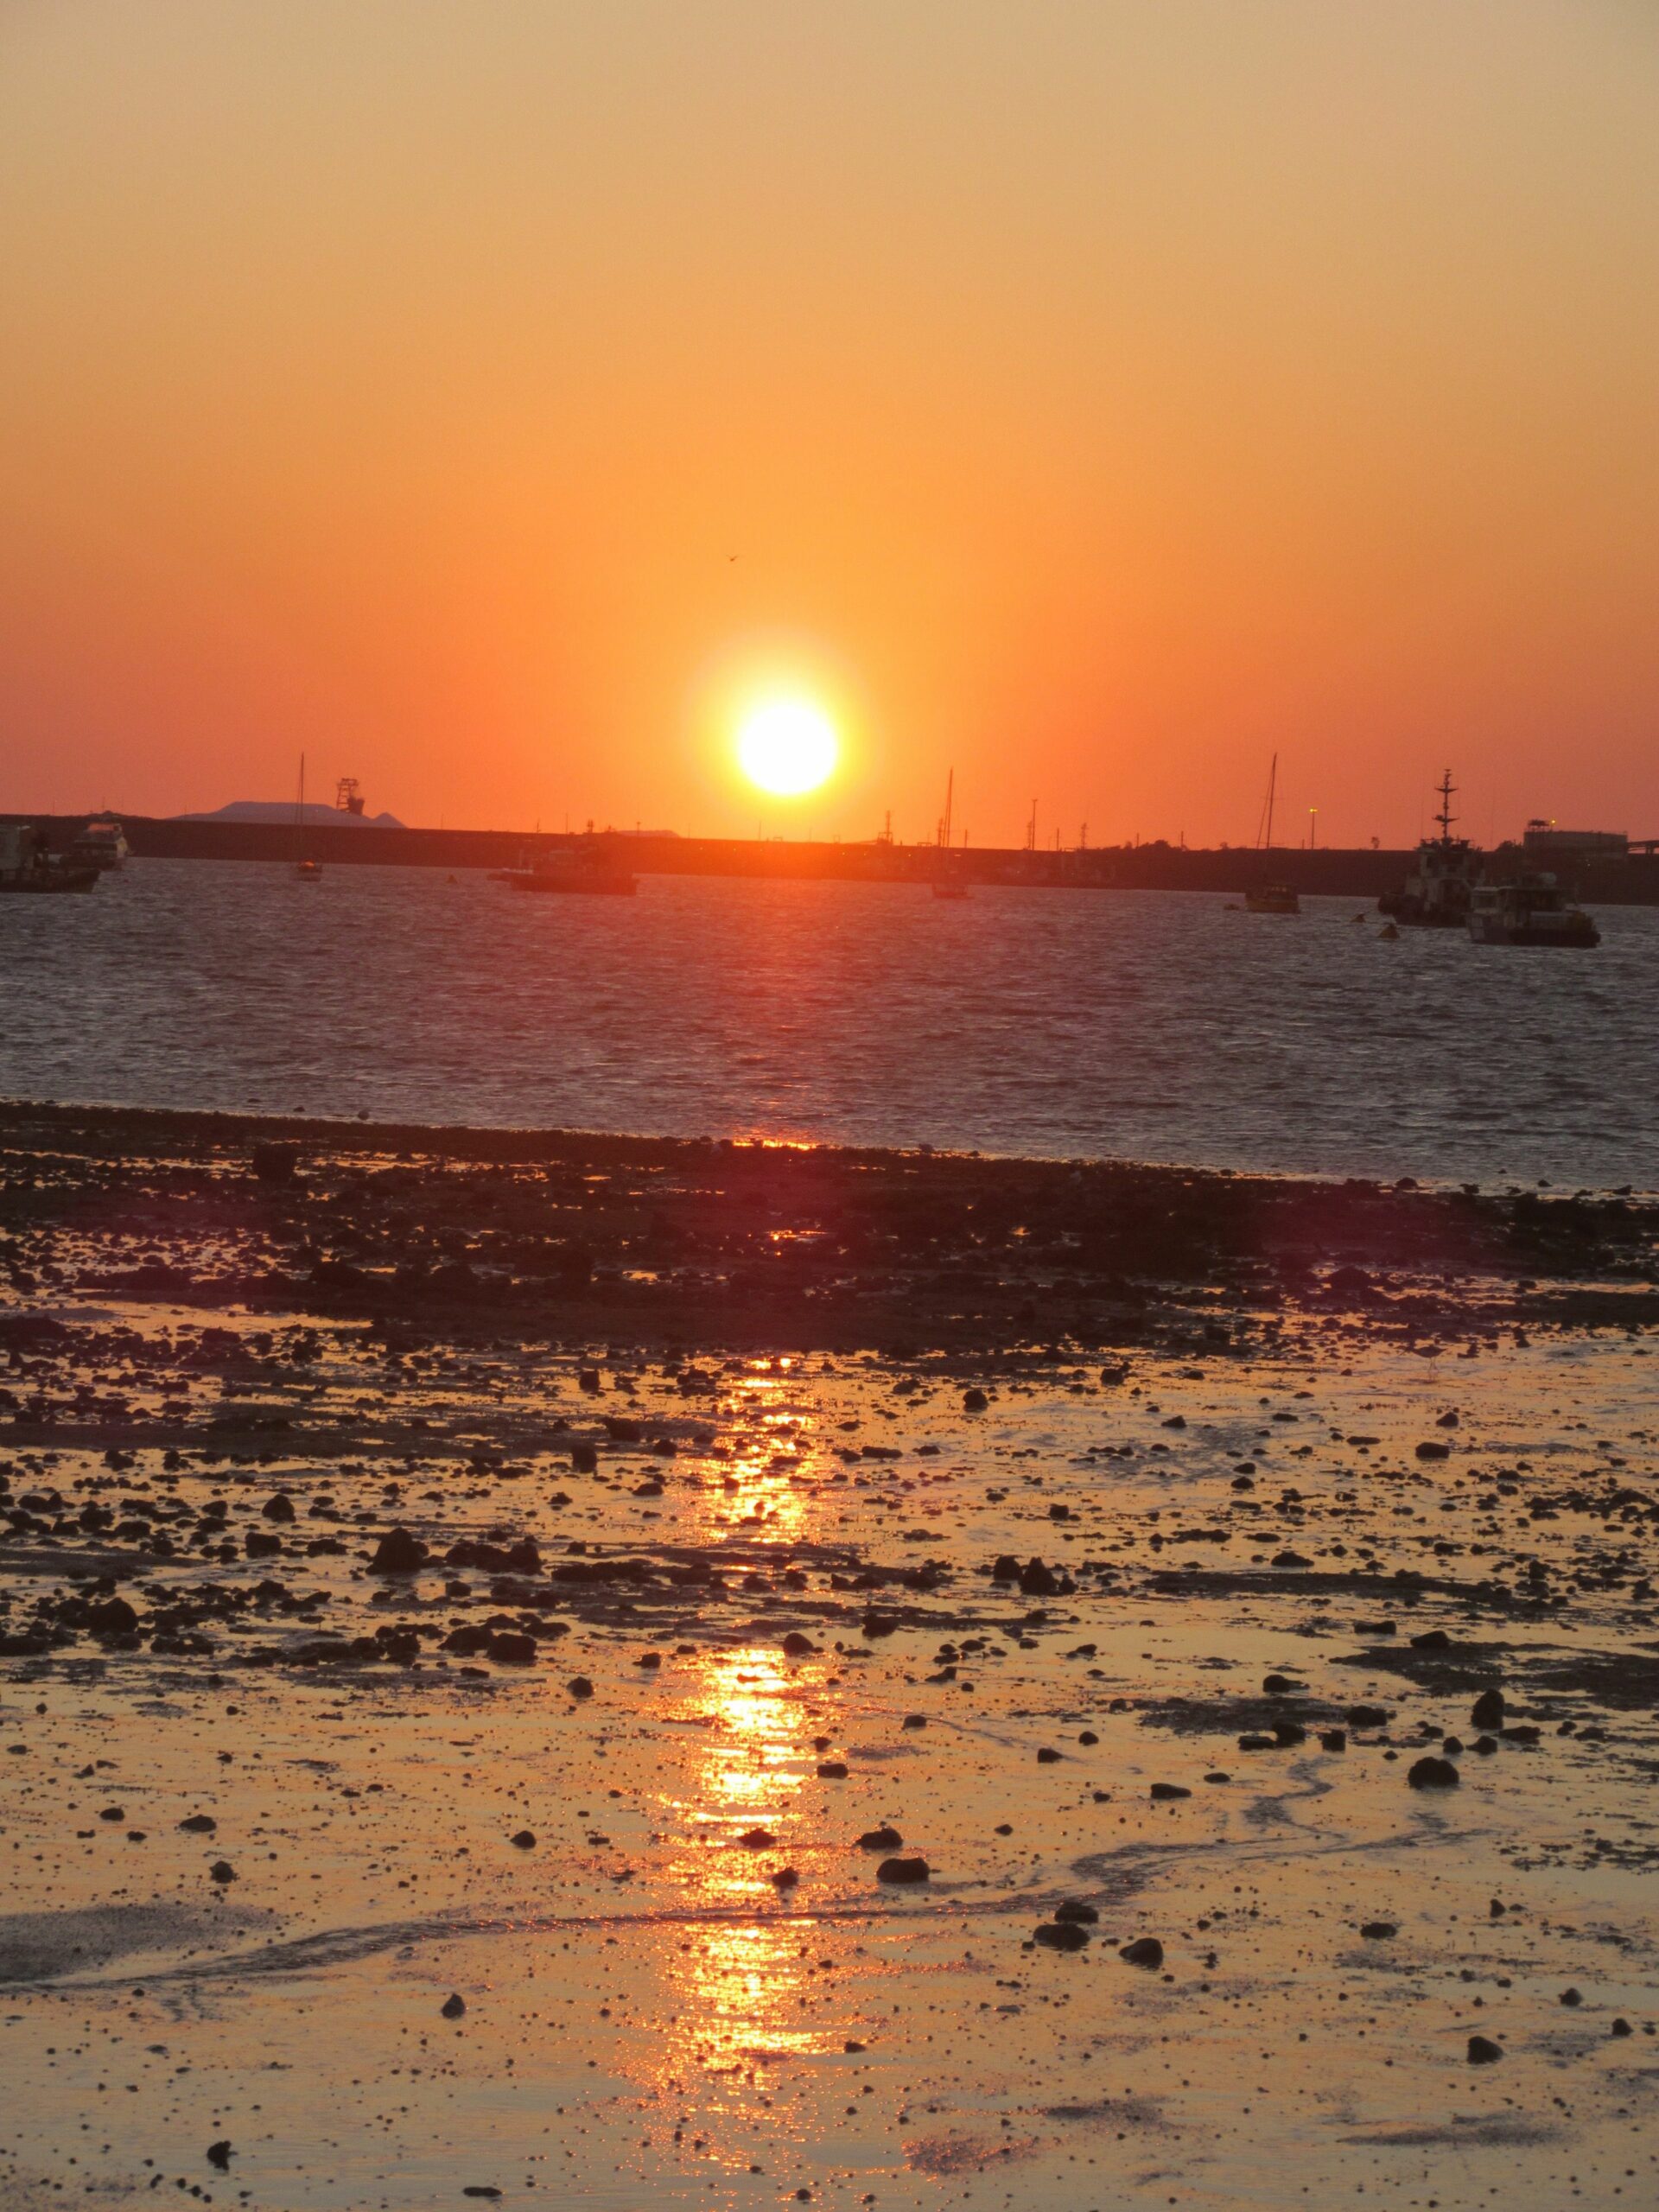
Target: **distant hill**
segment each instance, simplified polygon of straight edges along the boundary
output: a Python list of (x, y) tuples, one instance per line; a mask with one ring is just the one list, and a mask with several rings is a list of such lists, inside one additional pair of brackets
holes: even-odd
[[(293, 802), (235, 801), (210, 812), (185, 813), (170, 818), (178, 820), (263, 823), (293, 823), (296, 817)], [(302, 818), (307, 825), (350, 827), (353, 826), (400, 829), (407, 826), (388, 811), (372, 817), (357, 816), (327, 804), (307, 802)]]

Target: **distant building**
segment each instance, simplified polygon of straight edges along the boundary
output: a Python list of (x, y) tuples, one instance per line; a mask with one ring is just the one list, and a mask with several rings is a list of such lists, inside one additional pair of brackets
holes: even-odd
[(1586, 861), (1624, 859), (1629, 853), (1629, 837), (1624, 833), (1563, 829), (1541, 818), (1528, 823), (1523, 837), (1523, 851), (1542, 861)]

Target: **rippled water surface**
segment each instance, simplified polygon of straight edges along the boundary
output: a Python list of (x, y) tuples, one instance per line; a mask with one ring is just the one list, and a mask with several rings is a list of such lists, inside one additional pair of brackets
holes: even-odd
[(1458, 935), (1410, 931), (1387, 944), (1358, 899), (1308, 899), (1300, 920), (1245, 915), (1222, 895), (985, 890), (957, 905), (905, 887), (644, 878), (638, 899), (524, 898), (477, 874), (338, 867), (311, 887), (279, 866), (138, 861), (86, 899), (0, 900), (5, 1000), (0, 1089), (16, 1096), (508, 1125), (567, 1125), (669, 1134), (753, 1134), (1054, 1155), (1100, 1154), (1274, 1169), (1610, 1185), (1659, 1184), (1659, 1051), (1652, 1024), (1659, 912), (1602, 909), (1603, 946), (1592, 954), (1475, 948)]

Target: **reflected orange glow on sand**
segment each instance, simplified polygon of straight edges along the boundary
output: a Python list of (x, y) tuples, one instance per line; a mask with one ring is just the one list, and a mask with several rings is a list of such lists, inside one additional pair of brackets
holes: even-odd
[(740, 1402), (747, 1426), (741, 1443), (703, 1494), (702, 1528), (710, 1535), (737, 1529), (769, 1541), (794, 1541), (808, 1534), (811, 1509), (811, 1455), (817, 1444), (811, 1422), (785, 1408), (798, 1388), (788, 1373), (788, 1362), (779, 1361), (778, 1373), (760, 1373), (747, 1378)]
[[(664, 1959), (669, 2012), (658, 2072), (669, 2078), (692, 2066), (717, 2073), (747, 2073), (766, 2062), (840, 2047), (821, 2022), (809, 2026), (798, 2018), (812, 1975), (808, 1956), (813, 1923), (790, 1909), (797, 1891), (772, 1878), (787, 1871), (806, 1875), (794, 1846), (795, 1799), (814, 1768), (805, 1699), (823, 1685), (823, 1662), (787, 1662), (774, 1648), (751, 1646), (702, 1655), (680, 1712), (683, 1719), (700, 1724), (684, 1744), (685, 1770), (664, 1789), (664, 1802), (688, 1839), (670, 1870), (688, 1906), (739, 1916), (693, 1929)], [(761, 1829), (776, 1840), (769, 1846), (747, 1847), (740, 1839)]]

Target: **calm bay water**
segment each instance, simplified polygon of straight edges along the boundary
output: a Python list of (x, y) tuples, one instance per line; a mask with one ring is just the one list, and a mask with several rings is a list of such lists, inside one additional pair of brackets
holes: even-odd
[(339, 866), (312, 888), (279, 866), (136, 861), (87, 898), (0, 899), (4, 991), (0, 1091), (13, 1097), (694, 1135), (748, 1135), (975, 1147), (1003, 1154), (1107, 1155), (1258, 1168), (1605, 1186), (1659, 1185), (1659, 1044), (1654, 1033), (1659, 910), (1603, 909), (1604, 945), (1592, 955), (1475, 948), (1453, 933), (1410, 932), (1385, 944), (1359, 900), (1311, 899), (1299, 921), (1243, 914), (1217, 895), (985, 890), (957, 905), (907, 887), (644, 878), (637, 899), (522, 896), (478, 874)]

